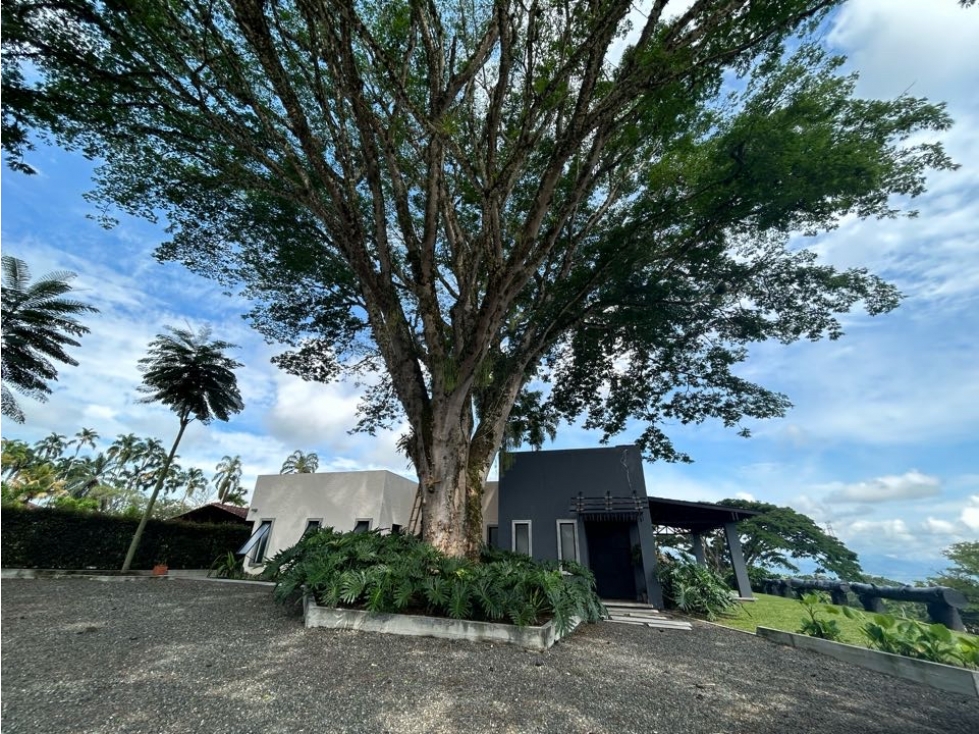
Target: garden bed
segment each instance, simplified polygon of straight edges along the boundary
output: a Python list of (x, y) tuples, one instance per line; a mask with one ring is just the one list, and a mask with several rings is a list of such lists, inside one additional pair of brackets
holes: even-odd
[(380, 613), (319, 606), (311, 596), (305, 595), (303, 602), (305, 627), (353, 630), (399, 635), (513, 644), (524, 648), (541, 651), (550, 648), (561, 636), (552, 620), (541, 626), (519, 626), (500, 623), (463, 620), (406, 614)]
[(874, 650), (863, 647), (758, 626), (756, 634), (773, 642), (830, 656), (838, 660), (882, 673), (910, 680), (937, 689), (979, 698), (979, 672), (959, 667), (926, 661)]

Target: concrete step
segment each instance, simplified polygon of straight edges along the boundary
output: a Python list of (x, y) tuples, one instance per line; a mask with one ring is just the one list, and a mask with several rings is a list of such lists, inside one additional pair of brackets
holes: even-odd
[(656, 620), (646, 620), (631, 618), (617, 618), (613, 617), (607, 621), (614, 623), (619, 624), (637, 625), (651, 628), (684, 630), (692, 630), (692, 625), (688, 622), (662, 619)]
[(602, 600), (604, 605), (610, 608), (614, 607), (628, 609), (654, 609), (656, 608), (647, 603), (622, 601), (618, 600)]

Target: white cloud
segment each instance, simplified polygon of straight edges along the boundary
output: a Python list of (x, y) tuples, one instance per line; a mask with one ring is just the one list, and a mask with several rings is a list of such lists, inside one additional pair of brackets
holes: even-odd
[(828, 39), (830, 43), (846, 51), (853, 67), (861, 72), (859, 93), (889, 99), (906, 91), (914, 95), (940, 99), (973, 93), (979, 84), (979, 14), (961, 9), (954, 0), (922, 2), (918, 0), (850, 0), (840, 10)]
[(979, 495), (973, 495), (968, 498), (968, 503), (962, 510), (960, 517), (960, 521), (970, 530), (979, 532)]
[(754, 495), (748, 492), (738, 492), (735, 494), (735, 498), (738, 499), (752, 502), (757, 501)]
[(900, 475), (885, 476), (849, 484), (833, 483), (825, 487), (830, 490), (825, 499), (829, 502), (852, 502), (873, 503), (898, 501), (936, 496), (941, 493), (941, 483), (938, 478), (926, 475), (916, 470), (912, 470)]
[(920, 526), (921, 531), (927, 534), (936, 535), (953, 535), (957, 533), (957, 527), (955, 523), (951, 521), (937, 519), (929, 516)]

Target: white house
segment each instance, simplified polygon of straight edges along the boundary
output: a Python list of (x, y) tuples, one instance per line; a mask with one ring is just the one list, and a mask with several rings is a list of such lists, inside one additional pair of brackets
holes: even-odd
[(268, 558), (296, 544), (309, 529), (315, 527), (332, 527), (339, 531), (385, 529), (397, 531), (408, 527), (418, 483), (385, 470), (324, 473), (308, 473), (258, 476), (248, 515), (254, 529), (251, 538), (241, 550), (246, 556), (245, 569), (256, 573)]

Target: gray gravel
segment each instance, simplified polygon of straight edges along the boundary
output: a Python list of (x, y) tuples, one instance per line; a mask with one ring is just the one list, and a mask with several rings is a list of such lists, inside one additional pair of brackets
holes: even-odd
[(979, 730), (979, 702), (874, 673), (724, 629), (698, 624), (692, 633), (609, 624), (588, 625), (544, 655), (507, 646), (304, 629), (296, 612), (273, 605), (267, 588), (186, 580), (3, 580), (2, 593), (2, 732), (27, 732), (289, 732), (549, 732), (673, 734), (859, 734), (865, 732), (976, 734)]

